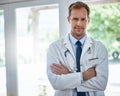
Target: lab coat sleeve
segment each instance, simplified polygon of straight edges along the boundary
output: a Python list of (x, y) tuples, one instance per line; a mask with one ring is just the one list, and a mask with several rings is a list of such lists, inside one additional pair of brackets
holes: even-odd
[(97, 46), (99, 50), (99, 52), (97, 49), (98, 53), (98, 61), (95, 67), (96, 73), (97, 76), (92, 78), (93, 79), (86, 80), (88, 81), (84, 81), (80, 84), (82, 85), (78, 87), (78, 90), (81, 91), (104, 91), (106, 87), (108, 79), (108, 54), (106, 48), (102, 45), (101, 44)]
[(60, 62), (59, 58), (61, 58), (58, 56), (61, 56), (58, 51), (59, 50), (56, 45), (56, 44), (53, 43), (52, 46), (51, 44), (48, 50), (47, 57), (47, 75), (50, 82), (52, 86), (55, 90), (62, 90), (69, 89), (73, 89), (79, 86), (80, 86), (81, 82), (80, 74), (82, 73), (71, 73), (64, 75), (66, 74), (61, 75), (57, 75), (51, 72), (50, 65), (54, 63), (59, 64)]

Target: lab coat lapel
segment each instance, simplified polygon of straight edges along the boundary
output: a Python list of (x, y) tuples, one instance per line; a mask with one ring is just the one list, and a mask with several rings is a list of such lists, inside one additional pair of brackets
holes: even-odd
[(88, 49), (92, 46), (93, 42), (91, 38), (87, 36), (87, 38), (82, 49), (81, 60), (83, 59), (83, 56)]
[[(66, 48), (64, 49), (69, 51), (69, 55), (67, 52), (67, 57), (66, 58), (68, 66), (69, 64), (70, 69), (68, 69), (72, 72), (76, 71), (76, 64), (75, 57), (71, 44), (69, 39), (69, 35), (64, 39), (64, 43), (63, 41), (65, 47)], [(65, 52), (65, 51), (64, 50), (64, 52)]]
[(74, 58), (75, 58), (73, 50), (69, 39), (69, 35), (68, 34), (64, 40), (64, 42), (63, 42), (65, 47), (67, 48), (65, 49), (68, 49), (70, 53), (71, 53)]

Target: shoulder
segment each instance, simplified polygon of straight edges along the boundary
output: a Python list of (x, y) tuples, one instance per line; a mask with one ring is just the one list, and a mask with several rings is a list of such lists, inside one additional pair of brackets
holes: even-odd
[(104, 46), (105, 48), (105, 45), (103, 44), (104, 43), (99, 40), (94, 39), (91, 37), (89, 37), (91, 41), (92, 41), (94, 45), (99, 46)]
[(59, 39), (53, 42), (49, 45), (49, 48), (54, 48), (52, 49), (59, 48), (63, 45), (63, 43), (64, 39), (62, 38)]
[(68, 34), (63, 38), (61, 38), (55, 41), (50, 44), (50, 47), (55, 47), (60, 48), (65, 46), (66, 44), (66, 43), (70, 42), (69, 39), (69, 35)]
[(90, 37), (91, 41), (92, 41), (94, 46), (100, 51), (100, 50), (104, 51), (103, 50), (107, 51), (107, 49), (105, 45), (103, 44), (104, 43), (99, 40), (94, 39)]

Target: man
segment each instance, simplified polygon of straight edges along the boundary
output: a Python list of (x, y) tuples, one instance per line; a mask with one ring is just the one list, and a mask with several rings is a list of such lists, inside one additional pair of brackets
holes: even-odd
[[(90, 20), (89, 16), (90, 12), (89, 6), (84, 3), (79, 1), (72, 3), (69, 7), (69, 12), (68, 21), (71, 27), (71, 31), (66, 37), (52, 43), (49, 48), (47, 56), (47, 72), (48, 78), (51, 84), (55, 90), (55, 96), (104, 96), (104, 91), (106, 87), (108, 78), (108, 56), (107, 51), (103, 44), (102, 43), (91, 38), (86, 34), (86, 28), (90, 21)], [(75, 43), (79, 41), (79, 44)]]

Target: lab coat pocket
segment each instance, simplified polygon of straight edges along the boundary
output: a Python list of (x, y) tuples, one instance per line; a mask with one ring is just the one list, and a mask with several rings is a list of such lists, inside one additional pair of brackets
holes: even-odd
[(95, 57), (97, 58), (91, 58), (87, 60), (86, 61), (86, 67), (87, 69), (93, 67), (95, 67), (98, 63), (99, 65), (99, 58)]

